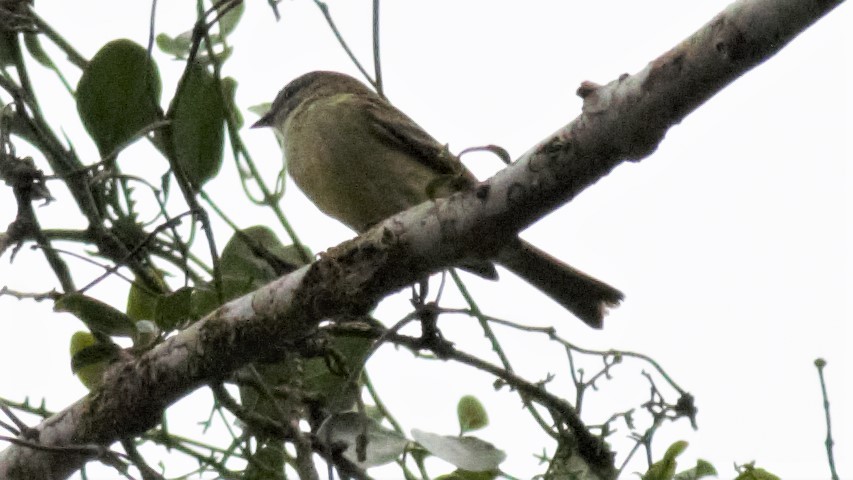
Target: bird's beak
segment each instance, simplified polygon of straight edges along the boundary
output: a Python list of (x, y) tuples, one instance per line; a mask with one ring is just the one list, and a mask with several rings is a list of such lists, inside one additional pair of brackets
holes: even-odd
[(271, 111), (264, 115), (256, 122), (249, 128), (252, 128), (268, 127), (272, 126), (274, 116)]

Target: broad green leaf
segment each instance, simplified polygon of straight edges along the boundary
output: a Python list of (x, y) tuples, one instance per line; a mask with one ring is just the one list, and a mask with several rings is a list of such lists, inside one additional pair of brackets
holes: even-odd
[[(172, 55), (177, 59), (182, 60), (188, 58), (193, 45), (193, 31), (187, 31), (174, 37), (164, 33), (158, 34), (155, 40), (157, 47), (165, 53)], [(203, 46), (197, 50), (194, 57), (194, 61), (200, 65), (210, 65), (213, 59), (221, 65), (233, 52), (233, 47), (224, 44), (225, 35), (218, 33), (211, 33), (206, 36), (215, 47), (213, 56), (211, 57), (208, 50)], [(231, 31), (238, 21), (233, 13), (223, 17), (227, 28)], [(242, 13), (242, 3), (239, 8), (232, 11)]]
[[(271, 364), (256, 364), (255, 367), (265, 382), (272, 388), (296, 385), (309, 396), (318, 408), (334, 413), (347, 411), (353, 408), (361, 385), (349, 383), (349, 373), (362, 365), (364, 358), (372, 343), (370, 339), (355, 337), (346, 337), (332, 336), (329, 341), (331, 350), (335, 351), (344, 365), (333, 363), (333, 372), (324, 358), (313, 358), (302, 360), (297, 360), (290, 358)], [(249, 411), (268, 416), (277, 416), (277, 411), (267, 398), (261, 397), (254, 388), (240, 386), (240, 394), (243, 406)]]
[(156, 309), (160, 295), (150, 292), (143, 287), (139, 286), (138, 282), (132, 283), (129, 290), (126, 310), (129, 317), (134, 321), (145, 320), (154, 320)]
[(323, 407), (333, 412), (340, 412), (353, 408), (360, 386), (349, 384), (349, 373), (361, 367), (372, 344), (372, 340), (364, 338), (335, 336), (330, 339), (330, 346), (346, 364), (342, 366), (335, 364), (335, 369), (339, 368), (344, 371), (331, 371), (323, 358), (312, 358), (304, 361), (304, 388), (319, 398), (322, 403)]
[(161, 176), (161, 188), (164, 204), (169, 198), (172, 174), (168, 171)]
[(258, 448), (248, 459), (246, 469), (239, 478), (242, 480), (284, 480), (287, 478), (284, 474), (287, 455), (282, 444), (270, 444)]
[[(242, 2), (231, 8), (219, 19), (219, 36), (224, 39), (228, 35), (235, 29), (245, 10), (245, 2)], [(228, 5), (227, 3), (225, 4), (218, 5), (218, 9), (221, 13), (224, 9), (224, 5)]]
[(188, 56), (190, 47), (192, 42), (192, 32), (188, 31), (173, 38), (164, 33), (161, 33), (156, 36), (155, 42), (159, 49), (165, 53), (173, 55), (178, 59), (183, 59)]
[(229, 103), (229, 110), (233, 117), (232, 122), (237, 129), (241, 128), (245, 122), (236, 103), (236, 91), (238, 84), (236, 80), (232, 77), (225, 77), (222, 81), (226, 97)]
[(713, 465), (706, 461), (701, 459), (698, 459), (696, 466), (686, 471), (680, 472), (673, 477), (673, 480), (696, 480), (710, 476), (716, 476), (717, 472)]
[[(215, 62), (221, 65), (229, 58), (233, 52), (233, 47), (228, 46), (218, 51), (214, 52), (213, 56), (209, 55), (208, 50), (202, 50), (195, 58), (196, 62), (202, 65), (211, 65)], [(219, 40), (212, 40), (215, 42)]]
[(642, 477), (643, 480), (672, 480), (674, 476), (677, 465), (676, 458), (688, 447), (688, 442), (684, 441), (676, 441), (666, 451), (663, 458), (651, 465), (646, 473)]
[(270, 109), (272, 104), (271, 102), (266, 102), (248, 107), (249, 111), (261, 117), (267, 113)]
[[(201, 318), (214, 310), (220, 306), (219, 298), (213, 283), (199, 286), (194, 289), (191, 296), (192, 314), (192, 318)], [(223, 274), (222, 279), (223, 301), (227, 301), (231, 300), (256, 289), (254, 282), (251, 278), (245, 277), (236, 277)]]
[[(282, 387), (286, 388), (298, 384), (299, 360), (289, 357), (284, 360), (273, 364), (253, 364), (253, 367), (264, 383), (271, 389)], [(241, 406), (249, 413), (271, 418), (279, 418), (283, 403), (280, 398), (271, 399), (257, 390), (253, 385), (246, 385), (240, 384), (239, 389)], [(247, 367), (238, 372), (251, 375), (251, 370)], [(263, 432), (257, 432), (261, 440), (265, 440)]]
[(72, 371), (89, 390), (96, 388), (101, 382), (104, 373), (110, 362), (118, 356), (118, 346), (98, 342), (90, 332), (78, 331), (71, 336), (69, 352), (71, 356), (71, 365)]
[(667, 450), (664, 455), (664, 458), (675, 460), (674, 459), (678, 456), (689, 446), (688, 442), (682, 440), (674, 442)]
[(754, 467), (754, 462), (749, 464), (743, 465), (738, 469), (739, 474), (734, 480), (780, 480), (779, 477), (761, 468)]
[(175, 155), (175, 160), (193, 187), (197, 190), (217, 173), (221, 167), (223, 154), (225, 111), (216, 79), (202, 66), (193, 63), (187, 70), (169, 110), (169, 117), (171, 121), (171, 138)]
[(43, 66), (50, 68), (55, 68), (54, 64), (41, 45), (38, 34), (31, 32), (26, 32), (24, 35), (24, 43), (31, 56), (39, 63)]
[(467, 437), (444, 436), (413, 429), (412, 436), (418, 443), (432, 454), (464, 470), (476, 472), (494, 471), (505, 460), (506, 454), (489, 443), (475, 437), (465, 436)]
[(16, 55), (15, 51), (19, 46), (17, 35), (11, 32), (5, 31), (0, 31), (0, 67), (6, 67), (4, 66), (14, 65)]
[(385, 415), (382, 409), (381, 409), (375, 405), (368, 404), (364, 404), (364, 414), (373, 420), (377, 422), (381, 422), (385, 419)]
[(223, 250), (220, 261), (223, 276), (247, 277), (253, 280), (252, 284), (259, 287), (280, 276), (295, 269), (304, 264), (297, 249), (293, 246), (284, 246), (272, 230), (264, 226), (253, 226), (235, 233), (228, 242)]
[(144, 244), (148, 241), (149, 232), (147, 232), (141, 222), (137, 221), (137, 213), (132, 213), (128, 215), (123, 215), (113, 220), (113, 224), (110, 230), (119, 240), (123, 244), (129, 249), (135, 249)]
[(487, 413), (481, 402), (476, 397), (469, 395), (461, 397), (457, 405), (457, 415), (461, 432), (465, 433), (483, 428), (488, 425), (489, 422)]
[(233, 234), (224, 248), (220, 258), (221, 274), (236, 277), (246, 277), (252, 280), (252, 284), (259, 287), (276, 278), (275, 269), (265, 257), (266, 255), (272, 255), (269, 248), (281, 245), (274, 233), (265, 226), (253, 226)]
[(156, 308), (154, 320), (157, 326), (164, 331), (171, 331), (183, 324), (189, 323), (192, 316), (192, 295), (193, 289), (189, 287), (183, 287), (172, 293), (166, 295), (160, 296)]
[(146, 49), (129, 40), (121, 39), (107, 43), (88, 64), (77, 86), (77, 108), (83, 124), (95, 142), (102, 157), (112, 154), (120, 147), (128, 143), (145, 127), (161, 119), (162, 115), (159, 108), (161, 81), (157, 66), (149, 59)]
[(707, 461), (702, 459), (698, 459), (697, 464), (694, 468), (697, 474), (696, 478), (701, 478), (707, 476), (716, 476), (717, 472), (715, 468), (711, 463)]
[(651, 465), (646, 473), (642, 476), (642, 480), (672, 480), (678, 463), (674, 460), (663, 459)]
[[(328, 446), (339, 443), (347, 445), (343, 456), (363, 468), (367, 468), (390, 463), (400, 456), (405, 450), (409, 440), (394, 431), (383, 427), (376, 422), (355, 412), (347, 412), (333, 415), (326, 419), (317, 431), (317, 438)], [(366, 431), (367, 435), (365, 457), (363, 461), (359, 461), (357, 453), (357, 443), (359, 437)]]
[(435, 478), (435, 480), (492, 480), (498, 477), (500, 472), (496, 470), (492, 471), (475, 472), (459, 469), (455, 471)]
[[(297, 386), (309, 397), (317, 408), (333, 413), (347, 411), (354, 406), (360, 386), (349, 382), (349, 372), (360, 367), (372, 343), (370, 339), (354, 337), (342, 337), (332, 336), (329, 342), (329, 348), (335, 351), (344, 365), (333, 363), (334, 372), (330, 369), (325, 359), (321, 358), (300, 359), (288, 358), (272, 364), (256, 364), (255, 367), (263, 380), (270, 388)], [(278, 414), (274, 405), (250, 386), (240, 386), (240, 395), (242, 404), (248, 411), (275, 418)]]
[(136, 334), (135, 322), (127, 315), (111, 306), (98, 300), (79, 293), (63, 294), (55, 303), (54, 310), (68, 312), (80, 319), (93, 331), (102, 333), (109, 336), (120, 336), (131, 337)]

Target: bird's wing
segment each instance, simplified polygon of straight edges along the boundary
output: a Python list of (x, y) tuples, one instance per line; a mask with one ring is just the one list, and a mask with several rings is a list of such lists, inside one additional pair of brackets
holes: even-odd
[(377, 136), (390, 145), (405, 151), (421, 162), (440, 174), (455, 175), (471, 180), (472, 185), (476, 180), (446, 146), (440, 143), (402, 112), (385, 100), (379, 97), (370, 96), (366, 98), (369, 121)]

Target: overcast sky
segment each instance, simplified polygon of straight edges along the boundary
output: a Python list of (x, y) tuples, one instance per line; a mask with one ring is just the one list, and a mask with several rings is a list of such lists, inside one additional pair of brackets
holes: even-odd
[[(779, 54), (732, 84), (671, 130), (651, 158), (625, 165), (522, 234), (532, 243), (623, 290), (627, 300), (606, 319), (604, 331), (593, 331), (505, 271), (499, 284), (465, 277), (481, 306), (489, 314), (531, 325), (558, 325), (561, 335), (586, 348), (634, 350), (654, 357), (697, 400), (699, 430), (694, 432), (685, 421), (663, 427), (655, 446), (657, 458), (674, 439), (690, 441), (683, 465), (702, 457), (714, 463), (723, 478), (733, 477), (732, 464), (753, 461), (784, 478), (829, 477), (824, 446), (825, 427), (814, 358), (826, 358), (838, 467), (842, 477), (853, 475), (853, 432), (853, 355), (849, 354), (853, 258), (850, 247), (853, 206), (851, 173), (851, 7), (844, 4), (797, 38)], [(584, 79), (603, 84), (626, 72), (633, 73), (695, 31), (729, 2), (615, 1), (600, 2), (499, 2), (477, 1), (385, 2), (382, 6), (382, 61), (387, 97), (455, 152), (472, 145), (499, 144), (516, 157), (579, 114), (581, 102), (574, 92)], [(504, 470), (522, 479), (539, 470), (534, 456), (548, 445), (510, 392), (493, 392), (491, 378), (469, 370), (413, 359), (408, 353), (385, 346), (368, 364), (378, 389), (406, 427), (456, 434), (455, 401), (463, 394), (478, 395), (490, 411), (492, 425), (478, 434), (509, 452)], [(309, 70), (336, 70), (358, 75), (310, 0), (282, 2), (282, 21), (275, 23), (265, 2), (252, 2), (232, 40), (234, 52), (224, 71), (238, 80), (238, 101), (249, 124), (255, 117), (245, 108), (271, 100), (284, 83)], [(4, 335), (0, 336), (0, 396), (14, 400), (47, 397), (49, 409), (60, 410), (86, 392), (68, 369), (67, 339), (83, 325), (69, 316), (52, 314), (49, 305), (0, 298)], [(148, 2), (39, 2), (38, 11), (88, 58), (110, 39), (124, 37), (146, 44)], [(517, 370), (535, 382), (553, 372), (552, 390), (573, 399), (565, 354), (543, 338), (499, 330)], [(613, 412), (638, 405), (649, 393), (639, 363), (616, 368), (614, 379), (586, 400), (585, 421), (597, 425)], [(319, 213), (291, 184), (282, 202), (292, 224), (313, 251), (321, 251), (353, 236), (348, 229)], [(34, 78), (54, 127), (67, 133), (82, 158), (97, 159), (96, 150), (80, 126), (73, 106), (52, 74), (33, 65)], [(361, 61), (372, 71), (369, 1), (328, 2), (335, 20)], [(244, 226), (276, 223), (271, 213), (243, 204), (233, 162), (227, 157), (221, 175), (205, 189)], [(8, 253), (0, 260), (0, 286), (40, 292), (52, 288), (42, 255), (23, 250), (11, 266)], [(460, 347), (494, 361), (473, 319), (447, 316), (439, 323), (448, 338)], [(243, 137), (271, 180), (281, 161), (278, 147), (269, 131), (246, 131)], [(160, 2), (157, 29), (175, 35), (191, 28), (194, 2)], [(39, 210), (44, 227), (82, 226), (58, 186), (52, 183), (59, 201)], [(139, 147), (120, 159), (123, 169), (159, 178), (166, 163)], [(186, 433), (198, 435), (199, 405), (210, 405), (205, 393), (182, 403), (171, 417), (185, 415)], [(118, 280), (95, 288), (91, 294), (122, 308), (128, 286)], [(182, 65), (158, 53), (167, 105)], [(405, 313), (404, 294), (383, 304), (376, 314), (389, 325)], [(483, 179), (501, 167), (491, 156), (469, 156), (466, 164)], [(13, 221), (15, 209), (10, 190), (0, 192), (0, 224)], [(610, 440), (622, 458), (631, 446), (620, 423)], [(99, 272), (69, 260), (86, 284)], [(446, 293), (447, 306), (463, 306), (454, 291)], [(225, 225), (217, 226), (221, 246), (230, 235)], [(80, 73), (64, 66), (74, 85)], [(633, 470), (645, 469), (640, 455)]]

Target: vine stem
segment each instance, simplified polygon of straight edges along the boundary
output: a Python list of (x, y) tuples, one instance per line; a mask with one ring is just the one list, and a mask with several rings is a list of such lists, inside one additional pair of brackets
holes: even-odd
[(826, 361), (821, 358), (817, 358), (814, 363), (818, 371), (823, 401), (823, 405), (825, 414), (827, 434), (825, 444), (832, 480), (839, 480), (839, 476), (836, 469), (833, 450), (834, 442), (832, 438), (830, 408), (823, 370), (826, 365)]

